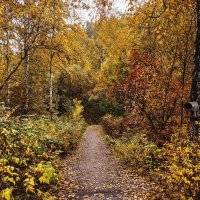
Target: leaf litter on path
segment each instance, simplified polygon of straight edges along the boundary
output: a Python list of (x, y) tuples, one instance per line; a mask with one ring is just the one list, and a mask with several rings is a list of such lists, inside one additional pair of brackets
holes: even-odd
[(148, 182), (140, 176), (135, 172), (130, 173), (129, 171), (121, 167), (121, 165), (110, 155), (109, 151), (106, 147), (104, 140), (100, 136), (100, 132), (102, 131), (102, 127), (97, 125), (93, 125), (88, 127), (80, 144), (78, 149), (72, 156), (68, 157), (64, 160), (63, 169), (64, 183), (60, 191), (60, 200), (74, 200), (78, 199), (89, 200), (146, 200), (156, 200), (165, 199), (155, 186), (155, 184)]

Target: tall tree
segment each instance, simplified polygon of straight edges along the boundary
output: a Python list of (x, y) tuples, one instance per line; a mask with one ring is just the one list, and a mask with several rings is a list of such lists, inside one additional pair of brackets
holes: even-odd
[[(196, 28), (197, 26), (196, 33), (196, 45), (195, 49), (194, 64), (195, 64), (192, 77), (192, 81), (191, 96), (191, 101), (196, 101), (200, 106), (200, 0), (196, 0)], [(199, 125), (196, 124), (194, 119), (191, 119), (192, 129), (192, 136), (198, 136), (199, 134)]]
[[(11, 63), (10, 64), (11, 47), (10, 41), (11, 37), (10, 31), (12, 26), (12, 21), (9, 19), (12, 19), (12, 12), (8, 12), (11, 10), (8, 4), (4, 8), (6, 15), (4, 19), (3, 30), (4, 35), (3, 40), (3, 48), (4, 56), (5, 72), (5, 76), (8, 76), (10, 71)], [(10, 85), (9, 81), (8, 81), (5, 88), (6, 92), (6, 106), (10, 106)]]

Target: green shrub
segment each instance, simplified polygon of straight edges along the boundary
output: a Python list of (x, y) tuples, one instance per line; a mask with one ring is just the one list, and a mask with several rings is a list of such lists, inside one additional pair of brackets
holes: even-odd
[(156, 167), (157, 165), (156, 155), (159, 150), (155, 144), (149, 141), (148, 140), (145, 135), (137, 134), (136, 134), (130, 138), (124, 137), (123, 137), (119, 139), (113, 139), (107, 136), (107, 143), (111, 148), (113, 152), (113, 154), (123, 161), (125, 164), (130, 166), (134, 168), (135, 169), (140, 169), (142, 168), (146, 170), (151, 168), (152, 169)]
[(76, 120), (61, 118), (51, 122), (48, 118), (42, 117), (37, 120), (24, 120), (26, 121), (14, 120), (5, 122), (1, 121), (0, 134), (0, 198), (8, 200), (14, 199), (49, 200), (57, 199), (57, 194), (58, 192), (56, 186), (58, 184), (60, 175), (59, 173), (60, 161), (59, 155), (65, 154), (75, 148), (79, 141), (86, 125), (82, 117), (78, 118), (76, 114)]
[(123, 105), (115, 101), (108, 101), (102, 98), (96, 97), (95, 99), (93, 96), (93, 99), (87, 100), (84, 101), (85, 112), (84, 113), (85, 118), (92, 122), (93, 123), (99, 123), (100, 120), (104, 115), (109, 114), (115, 116), (122, 116), (124, 113), (124, 109)]

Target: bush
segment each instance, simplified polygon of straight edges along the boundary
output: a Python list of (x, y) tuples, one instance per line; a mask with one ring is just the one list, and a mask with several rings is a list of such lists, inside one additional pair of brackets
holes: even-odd
[(115, 117), (111, 115), (108, 114), (103, 117), (102, 116), (101, 123), (104, 127), (105, 130), (107, 134), (112, 135), (110, 136), (117, 138), (118, 136), (118, 138), (122, 136), (123, 130), (122, 124), (123, 120), (123, 118), (121, 117)]
[(166, 142), (162, 148), (158, 148), (156, 144), (148, 140), (145, 134), (135, 134), (131, 136), (129, 133), (127, 134), (123, 132), (122, 136), (116, 139), (115, 134), (115, 128), (119, 130), (116, 125), (116, 122), (112, 116), (106, 116), (103, 120), (105, 127), (109, 134), (105, 136), (107, 143), (111, 148), (113, 152), (113, 154), (123, 161), (127, 165), (134, 169), (138, 169), (143, 172), (148, 172), (154, 180), (158, 181), (166, 188), (165, 192), (167, 196), (171, 199), (190, 200), (195, 200), (200, 199), (200, 152), (199, 145), (200, 139), (198, 136), (195, 140), (191, 140), (187, 129), (183, 129), (176, 132), (178, 133), (172, 135), (170, 142)]
[(49, 200), (57, 199), (57, 190), (56, 186), (59, 182), (59, 168), (61, 164), (60, 161), (59, 156), (67, 153), (76, 147), (82, 135), (85, 123), (82, 117), (78, 119), (76, 114), (76, 120), (72, 119), (58, 119), (52, 123), (48, 118), (44, 117), (37, 120), (29, 120), (23, 121), (17, 120), (13, 121), (1, 122), (0, 135), (0, 198), (8, 200), (14, 199)]
[(157, 155), (159, 151), (159, 150), (155, 144), (149, 141), (148, 140), (145, 135), (137, 134), (135, 134), (135, 135), (129, 138), (125, 136), (119, 139), (113, 139), (108, 136), (106, 137), (107, 139), (107, 144), (111, 147), (113, 154), (121, 160), (127, 165), (135, 169), (143, 169), (144, 170), (156, 168), (157, 164)]
[(183, 129), (183, 130), (179, 131), (172, 137), (171, 142), (165, 144), (164, 149), (162, 156), (165, 158), (165, 162), (163, 162), (161, 170), (161, 175), (163, 178), (169, 196), (170, 196), (174, 199), (188, 200), (189, 199), (200, 199), (200, 160), (199, 137), (194, 141), (191, 140), (187, 130)]
[(93, 96), (94, 99), (86, 100), (84, 102), (84, 106), (86, 110), (85, 110), (84, 114), (85, 118), (89, 120), (92, 123), (99, 123), (100, 120), (104, 115), (109, 114), (115, 116), (122, 116), (124, 113), (124, 109), (123, 105), (115, 101), (106, 101), (106, 100), (102, 98), (98, 98), (98, 96), (96, 100)]

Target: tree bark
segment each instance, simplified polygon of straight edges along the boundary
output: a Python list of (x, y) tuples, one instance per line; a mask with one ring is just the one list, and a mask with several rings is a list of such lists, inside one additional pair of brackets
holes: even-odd
[(29, 62), (29, 56), (27, 51), (27, 55), (25, 59), (25, 71), (26, 69), (25, 76), (25, 109), (27, 113), (29, 109), (29, 67), (30, 69)]
[(50, 81), (49, 96), (50, 94), (49, 98), (49, 102), (50, 116), (51, 121), (53, 118), (53, 75), (52, 71), (53, 65), (53, 60), (54, 54), (51, 50), (50, 55), (50, 66), (49, 71)]
[[(191, 101), (196, 101), (200, 106), (200, 0), (196, 0), (196, 21), (197, 25), (196, 38), (196, 42), (195, 46), (196, 46), (195, 50), (194, 63), (194, 68), (192, 76), (192, 80), (191, 97), (190, 95)], [(191, 132), (192, 136), (199, 136), (199, 126), (194, 119), (191, 119)], [(198, 118), (197, 120), (199, 120)]]
[(185, 39), (186, 39), (185, 44), (185, 51), (183, 57), (182, 65), (183, 65), (182, 77), (181, 84), (182, 85), (181, 90), (181, 113), (180, 126), (182, 127), (184, 123), (184, 99), (185, 93), (184, 95), (185, 91), (185, 78), (188, 64), (189, 48), (190, 34), (191, 36), (192, 27), (194, 20), (194, 19), (192, 16), (189, 28)]
[[(8, 30), (6, 30), (6, 34), (5, 49), (5, 57), (4, 55), (5, 63), (5, 70), (6, 78), (9, 74), (10, 69), (10, 65), (9, 50), (10, 43), (9, 40), (9, 34)], [(6, 106), (9, 107), (10, 105), (10, 87), (9, 80), (6, 85)]]
[(27, 17), (27, 21), (25, 21), (24, 27), (25, 25), (24, 40), (24, 55), (26, 55), (25, 58), (24, 62), (25, 72), (25, 108), (26, 114), (28, 113), (29, 109), (29, 76), (30, 66), (29, 49), (29, 45), (28, 41), (29, 43), (30, 31), (30, 20), (28, 15)]

